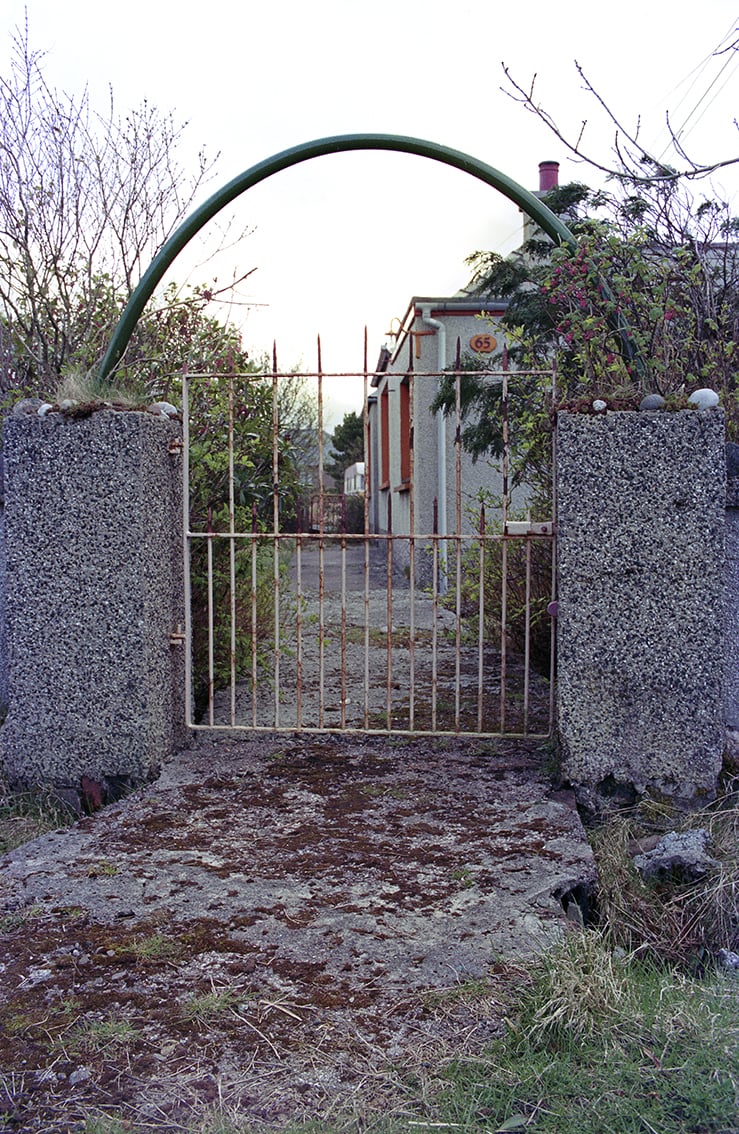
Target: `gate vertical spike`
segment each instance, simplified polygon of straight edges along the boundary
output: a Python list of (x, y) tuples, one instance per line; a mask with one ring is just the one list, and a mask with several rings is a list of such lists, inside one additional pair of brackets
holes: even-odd
[(478, 622), (478, 732), (482, 732), (483, 728), (484, 667), (485, 616), (485, 562), (486, 514), (484, 500), (480, 505), (479, 528), (479, 578), (478, 587), (479, 591)]
[(502, 377), (502, 417), (503, 439), (503, 512), (502, 517), (503, 527), (501, 551), (501, 622), (500, 667), (501, 672), (500, 687), (500, 731), (504, 734), (506, 721), (507, 647), (507, 613), (508, 583), (507, 578), (508, 556), (508, 534), (507, 530), (509, 499), (508, 469), (509, 465), (508, 379), (506, 370)]
[(346, 495), (342, 493), (341, 504), (340, 532), (341, 578), (341, 623), (340, 627), (341, 687), (340, 717), (342, 730), (346, 728), (346, 712), (347, 694), (346, 673), (347, 651), (347, 568), (346, 553), (347, 549), (346, 530)]
[(455, 710), (454, 714), (455, 732), (459, 733), (461, 726), (461, 686), (462, 586), (462, 483), (461, 460), (461, 341), (458, 336), (456, 346), (455, 373), (455, 432), (454, 436), (455, 456), (455, 599)]
[(190, 511), (190, 425), (189, 386), (187, 368), (183, 364), (182, 373), (183, 461), (182, 466), (183, 476), (182, 509), (181, 519), (183, 538), (184, 582), (185, 658), (185, 724), (189, 727), (193, 722), (193, 665), (192, 586), (191, 575), (192, 549)]
[(272, 468), (273, 486), (273, 559), (274, 605), (273, 641), (274, 657), (274, 726), (279, 728), (280, 718), (280, 668), (281, 658), (280, 625), (279, 514), (279, 410), (277, 352), (275, 341), (273, 348), (272, 398), (273, 460)]
[(215, 690), (214, 644), (214, 610), (213, 587), (213, 542), (212, 507), (209, 506), (208, 511), (207, 530), (208, 534), (207, 545), (207, 580), (208, 630), (208, 704), (209, 724), (214, 725), (214, 694)]
[(416, 521), (415, 510), (415, 458), (414, 449), (415, 415), (414, 407), (415, 385), (413, 371), (408, 376), (408, 473), (410, 481), (409, 488), (409, 531), (410, 535), (409, 552), (409, 596), (410, 612), (409, 645), (409, 727), (412, 732), (415, 727), (415, 687), (416, 683), (415, 658), (416, 577), (415, 554)]
[(323, 452), (323, 381), (321, 340), (320, 333), (317, 337), (317, 401), (318, 455), (319, 537), (318, 541), (319, 563), (319, 615), (318, 630), (319, 652), (319, 727), (323, 729), (324, 717), (325, 693), (324, 689), (325, 663), (325, 563), (324, 555), (325, 545), (324, 487)]
[(228, 428), (229, 510), (229, 565), (230, 601), (230, 724), (235, 725), (236, 695), (236, 612), (237, 604), (236, 600), (235, 517), (235, 480), (234, 457), (234, 419), (235, 415), (234, 396), (234, 373), (232, 363), (229, 359), (228, 396)]
[(439, 590), (439, 552), (438, 529), (438, 498), (434, 496), (433, 503), (432, 528), (433, 535), (432, 542), (432, 673), (431, 706), (431, 730), (435, 733), (437, 726), (438, 670), (438, 612)]
[(531, 623), (530, 617), (531, 595), (531, 581), (532, 563), (531, 559), (532, 541), (527, 536), (525, 544), (525, 610), (524, 641), (524, 691), (523, 714), (523, 729), (524, 735), (528, 735), (529, 702), (530, 696), (530, 651), (531, 645), (530, 641)]
[[(558, 508), (557, 479), (555, 474), (552, 478), (551, 491), (552, 517), (554, 538), (551, 544), (551, 602), (557, 601), (557, 544)], [(555, 724), (555, 687), (556, 665), (556, 620), (552, 618), (550, 628), (550, 671), (549, 694), (549, 734), (553, 735)], [(556, 361), (552, 361), (552, 410), (555, 411), (558, 397)], [(553, 470), (557, 470), (557, 432), (554, 428), (552, 435), (551, 465)]]
[(304, 502), (302, 496), (298, 498), (295, 548), (296, 566), (296, 725), (299, 730), (302, 726), (303, 665), (302, 646), (303, 616), (302, 565), (303, 530), (305, 525)]
[(251, 675), (252, 697), (252, 717), (253, 727), (257, 726), (257, 600), (258, 566), (257, 562), (258, 548), (257, 540), (258, 520), (257, 504), (254, 500), (252, 504), (251, 545)]
[(370, 444), (370, 432), (368, 398), (369, 394), (368, 349), (368, 330), (365, 324), (363, 350), (363, 451), (365, 466), (365, 475), (363, 499), (364, 563), (364, 683), (363, 706), (363, 728), (369, 729), (370, 655), (370, 593), (369, 589), (370, 577), (369, 508), (369, 489), (372, 474)]
[(386, 616), (387, 620), (386, 635), (386, 725), (388, 733), (392, 726), (392, 657), (393, 619), (393, 594), (392, 590), (393, 578), (393, 530), (392, 507), (392, 494), (388, 491), (388, 505), (387, 509), (388, 523), (387, 554), (387, 575), (386, 579), (387, 593), (387, 601)]

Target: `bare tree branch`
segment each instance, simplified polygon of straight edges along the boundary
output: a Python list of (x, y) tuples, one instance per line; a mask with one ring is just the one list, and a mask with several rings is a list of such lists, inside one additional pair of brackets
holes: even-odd
[(179, 157), (185, 126), (146, 102), (121, 117), (111, 92), (104, 114), (92, 110), (87, 89), (77, 96), (55, 91), (44, 76), (45, 55), (29, 47), (28, 19), (13, 37), (9, 72), (0, 78), (0, 329), (4, 329), (3, 342), (13, 344), (16, 378), (20, 385), (53, 383), (82, 343), (101, 339), (100, 281), (113, 296), (126, 298), (153, 256), (188, 213), (214, 167), (201, 150), (194, 172), (184, 170)]
[(570, 134), (558, 126), (551, 114), (534, 99), (534, 80), (528, 90), (515, 79), (507, 65), (501, 64), (510, 89), (501, 86), (501, 90), (544, 123), (566, 149), (577, 158), (610, 178), (645, 184), (657, 182), (675, 182), (705, 178), (719, 170), (739, 163), (739, 156), (708, 163), (700, 163), (691, 159), (668, 123), (672, 148), (681, 163), (680, 167), (672, 167), (653, 155), (640, 143), (641, 123), (639, 119), (633, 132), (627, 129), (585, 74), (583, 68), (575, 61), (575, 67), (588, 94), (595, 100), (614, 127), (613, 151), (617, 160), (616, 164), (605, 163), (583, 148), (587, 119), (582, 121), (578, 133), (573, 140)]

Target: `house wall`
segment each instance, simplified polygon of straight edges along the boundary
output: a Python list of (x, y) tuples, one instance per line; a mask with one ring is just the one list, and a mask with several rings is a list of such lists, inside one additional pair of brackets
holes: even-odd
[[(430, 538), (434, 529), (434, 502), (439, 493), (437, 416), (430, 411), (438, 388), (438, 331), (424, 324), (418, 306), (407, 333), (394, 353), (377, 387), (377, 401), (370, 406), (371, 444), (382, 450), (381, 416), (383, 397), (387, 393), (388, 417), (389, 477), (383, 483), (381, 451), (373, 460), (370, 477), (371, 505), (370, 512), (374, 531), (402, 536), (411, 533), (411, 485), (402, 481), (402, 444), (401, 387), (404, 377), (412, 365), (413, 477), (413, 531), (417, 538)], [(457, 503), (457, 448), (455, 444), (456, 424), (452, 414), (444, 420), (446, 483), (446, 498), (438, 506), (446, 508), (446, 532), (470, 535), (476, 533), (479, 495), (482, 490), (500, 498), (503, 488), (502, 472), (499, 461), (481, 458), (476, 463), (463, 447), (460, 452), (461, 493)], [(445, 369), (456, 363), (458, 339), (462, 356), (471, 353), (470, 341), (474, 336), (494, 330), (494, 321), (480, 318), (477, 314), (445, 312), (432, 306), (431, 315), (446, 325)], [(402, 569), (408, 566), (409, 546), (400, 542), (395, 545), (396, 566)], [(443, 528), (443, 518), (439, 515), (439, 528)]]
[(356, 462), (348, 467), (344, 473), (344, 494), (363, 494), (365, 486), (365, 462)]

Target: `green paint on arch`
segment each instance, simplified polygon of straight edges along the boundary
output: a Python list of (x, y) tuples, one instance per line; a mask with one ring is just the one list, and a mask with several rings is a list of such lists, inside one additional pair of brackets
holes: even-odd
[[(381, 134), (351, 134), (324, 138), (302, 144), (281, 152), (251, 167), (227, 183), (189, 216), (160, 249), (132, 294), (117, 325), (99, 370), (99, 381), (104, 381), (115, 369), (121, 360), (137, 322), (162, 277), (185, 246), (218, 212), (243, 193), (277, 173), (308, 160), (334, 153), (364, 150), (394, 151), (418, 155), (461, 170), (488, 185), (516, 204), (558, 244), (566, 243), (575, 250), (577, 241), (566, 225), (532, 193), (498, 170), (469, 155), (432, 142), (410, 137)], [(633, 348), (622, 329), (621, 335), (627, 357), (633, 357)]]

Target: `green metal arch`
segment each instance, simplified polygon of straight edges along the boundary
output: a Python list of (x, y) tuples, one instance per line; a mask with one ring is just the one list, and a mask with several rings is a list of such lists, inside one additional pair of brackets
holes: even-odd
[(378, 150), (408, 153), (432, 159), (467, 173), (500, 192), (524, 211), (558, 244), (566, 243), (575, 250), (577, 241), (566, 225), (532, 193), (496, 169), (465, 153), (431, 142), (411, 137), (382, 134), (349, 134), (315, 140), (285, 150), (253, 166), (230, 181), (194, 211), (162, 246), (132, 294), (116, 327), (99, 370), (99, 381), (106, 379), (120, 362), (138, 320), (162, 277), (185, 246), (216, 214), (241, 194), (275, 174), (302, 162), (333, 153), (364, 150)]

